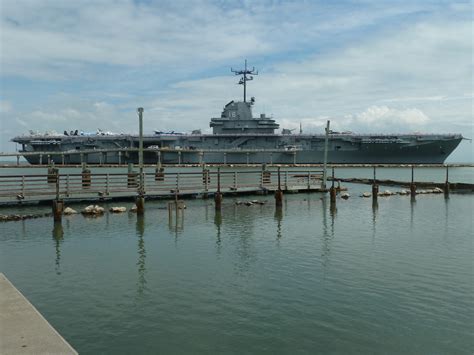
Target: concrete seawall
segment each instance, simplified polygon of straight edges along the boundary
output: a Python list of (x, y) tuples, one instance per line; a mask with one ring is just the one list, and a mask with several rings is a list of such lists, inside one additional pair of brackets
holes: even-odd
[(78, 354), (46, 320), (36, 309), (12, 284), (5, 276), (4, 274), (0, 273), (0, 354), (6, 355), (9, 354)]

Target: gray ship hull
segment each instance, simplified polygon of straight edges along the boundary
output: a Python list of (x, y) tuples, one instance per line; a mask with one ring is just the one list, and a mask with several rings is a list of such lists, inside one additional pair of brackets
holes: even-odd
[[(292, 138), (281, 136), (287, 146), (292, 143), (314, 145), (313, 149), (296, 148), (288, 149), (281, 149), (277, 140), (270, 147), (250, 145), (239, 148), (231, 148), (227, 146), (221, 149), (213, 147), (206, 143), (210, 136), (202, 136), (202, 144), (198, 147), (195, 136), (191, 142), (188, 136), (180, 136), (178, 140), (162, 139), (170, 137), (147, 138), (145, 146), (144, 159), (145, 164), (200, 164), (204, 163), (213, 164), (313, 164), (324, 163), (324, 138), (299, 137), (295, 134)], [(328, 162), (338, 164), (442, 164), (462, 140), (462, 136), (439, 136), (427, 138), (410, 140), (404, 139), (402, 143), (388, 140), (376, 142), (372, 141), (366, 142), (356, 139), (351, 141), (348, 136), (330, 138), (328, 150)], [(70, 144), (56, 144), (54, 149), (42, 150), (42, 154), (32, 154), (38, 150), (31, 146), (25, 152), (25, 157), (30, 164), (47, 164), (52, 161), (58, 164), (117, 164), (138, 163), (137, 141), (136, 137), (126, 140), (127, 145), (107, 144), (115, 141), (108, 136), (106, 140), (96, 139), (96, 151), (85, 148), (81, 150), (72, 150)], [(169, 146), (165, 142), (179, 142), (182, 146), (176, 144)], [(150, 150), (150, 146), (159, 147)], [(236, 141), (234, 136), (230, 141)], [(123, 149), (120, 153), (116, 149)], [(189, 148), (190, 143), (195, 144)], [(80, 144), (76, 141), (73, 145)]]
[[(323, 163), (325, 151), (327, 151), (327, 162), (337, 164), (408, 164), (413, 163), (442, 164), (463, 138), (460, 134), (406, 134), (386, 135), (341, 133), (331, 132), (328, 124), (325, 135), (309, 134), (294, 134), (288, 129), (282, 129), (281, 134), (275, 133), (280, 127), (272, 117), (267, 117), (264, 113), (255, 118), (251, 111), (256, 99), (246, 100), (246, 82), (254, 78), (247, 75), (254, 74), (254, 69), (250, 70), (246, 64), (245, 69), (232, 72), (241, 76), (239, 83), (244, 85), (244, 101), (231, 101), (225, 105), (220, 117), (211, 118), (210, 125), (213, 134), (202, 134), (199, 129), (190, 134), (182, 134), (157, 132), (153, 135), (143, 135), (144, 159), (145, 164), (197, 164), (201, 163), (220, 164), (314, 164)], [(98, 130), (95, 135), (76, 131), (66, 132), (62, 135), (40, 134), (15, 137), (13, 141), (19, 143), (26, 159), (32, 164), (46, 164), (52, 161), (62, 164), (115, 164), (138, 163), (139, 138), (135, 135), (111, 134)], [(141, 122), (143, 109), (139, 109)]]

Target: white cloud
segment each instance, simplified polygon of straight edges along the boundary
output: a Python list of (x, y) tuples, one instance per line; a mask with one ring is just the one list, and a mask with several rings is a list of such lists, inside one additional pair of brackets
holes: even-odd
[[(46, 89), (42, 99), (4, 86), (7, 100), (0, 101), (0, 110), (7, 108), (18, 123), (2, 122), (2, 131), (17, 134), (24, 131), (24, 125), (40, 130), (77, 128), (87, 130), (99, 128), (115, 131), (136, 131), (136, 107), (145, 106), (145, 128), (150, 131), (154, 129), (188, 131), (195, 128), (208, 129), (209, 117), (218, 115), (225, 102), (242, 97), (241, 87), (233, 84), (235, 79), (226, 70), (248, 56), (252, 63), (259, 63), (260, 75), (249, 85), (249, 96), (257, 96), (256, 113), (273, 114), (282, 127), (298, 129), (300, 121), (305, 131), (322, 132), (327, 118), (336, 130), (398, 132), (414, 130), (434, 132), (458, 131), (472, 137), (473, 86), (471, 5), (466, 3), (386, 2), (335, 3), (270, 1), (237, 3), (202, 1), (190, 3), (186, 1), (137, 3), (131, 0), (107, 1), (82, 0), (77, 2), (16, 0), (2, 2), (0, 41), (2, 54), (0, 69), (1, 78), (24, 77)], [(56, 79), (62, 80), (51, 90)], [(26, 101), (32, 107), (25, 110)]]

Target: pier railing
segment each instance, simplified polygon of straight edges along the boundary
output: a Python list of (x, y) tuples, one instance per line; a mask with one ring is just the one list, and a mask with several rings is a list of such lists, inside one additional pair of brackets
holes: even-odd
[[(148, 197), (171, 197), (177, 195), (197, 195), (212, 194), (218, 191), (222, 193), (246, 193), (277, 190), (279, 182), (281, 190), (321, 190), (323, 171), (319, 169), (299, 170), (280, 170), (210, 171), (206, 169), (198, 172), (167, 172), (159, 171), (152, 173), (143, 173), (143, 180), (137, 172), (121, 173), (95, 173), (85, 172), (74, 174), (64, 174), (8, 175), (0, 176), (0, 203), (7, 203), (27, 201), (43, 201), (61, 199), (65, 200), (82, 199), (106, 199), (137, 196), (141, 194)], [(143, 187), (139, 186), (142, 179)]]

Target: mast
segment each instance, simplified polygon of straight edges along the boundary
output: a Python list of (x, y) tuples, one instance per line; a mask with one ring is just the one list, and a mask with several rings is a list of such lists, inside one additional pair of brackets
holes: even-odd
[(244, 86), (244, 102), (246, 102), (246, 82), (249, 81), (253, 80), (253, 76), (251, 75), (258, 75), (258, 71), (255, 71), (255, 69), (253, 66), (252, 70), (247, 69), (247, 61), (245, 58), (245, 66), (244, 70), (235, 70), (231, 68), (231, 71), (236, 75), (242, 75), (238, 83), (239, 84)]

